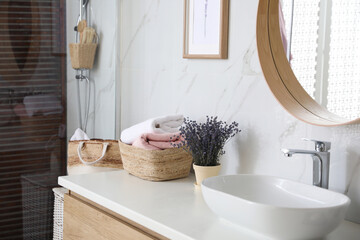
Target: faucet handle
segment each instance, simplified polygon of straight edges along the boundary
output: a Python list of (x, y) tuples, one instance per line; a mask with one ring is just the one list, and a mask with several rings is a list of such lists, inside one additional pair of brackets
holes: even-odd
[(311, 141), (315, 143), (315, 150), (319, 152), (326, 152), (330, 150), (331, 148), (331, 142), (322, 141), (311, 139), (306, 138), (302, 138), (302, 140), (307, 141)]

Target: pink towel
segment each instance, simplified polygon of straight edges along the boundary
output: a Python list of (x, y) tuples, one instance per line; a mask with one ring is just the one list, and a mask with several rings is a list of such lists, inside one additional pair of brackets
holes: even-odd
[(17, 104), (13, 109), (13, 110), (17, 116), (22, 117), (27, 116), (27, 111), (26, 113), (25, 105), (23, 104)]
[(133, 142), (132, 146), (148, 150), (161, 150), (166, 149), (173, 148), (172, 144), (176, 144), (180, 143), (182, 139), (179, 132), (175, 133), (160, 134), (156, 133), (147, 133), (143, 134), (139, 137)]

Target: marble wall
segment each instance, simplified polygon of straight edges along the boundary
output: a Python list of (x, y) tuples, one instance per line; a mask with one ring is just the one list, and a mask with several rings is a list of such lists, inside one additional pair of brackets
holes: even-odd
[[(353, 200), (347, 218), (360, 223), (360, 129), (359, 125), (326, 128), (309, 125), (299, 121), (285, 111), (276, 101), (265, 82), (258, 59), (256, 43), (256, 17), (258, 1), (238, 0), (230, 1), (229, 57), (227, 60), (182, 59), (183, 29), (183, 0), (120, 0), (120, 55), (116, 64), (119, 68), (121, 78), (121, 100), (116, 100), (121, 106), (121, 129), (151, 117), (168, 114), (181, 113), (193, 119), (202, 120), (207, 115), (218, 115), (222, 120), (239, 122), (242, 132), (226, 146), (226, 154), (222, 159), (222, 174), (245, 173), (264, 174), (278, 176), (310, 184), (312, 180), (312, 159), (308, 156), (294, 156), (290, 158), (283, 157), (280, 148), (294, 148), (313, 149), (313, 143), (300, 141), (304, 137), (332, 142), (330, 173), (330, 189), (347, 194)], [(106, 81), (100, 84), (105, 91), (98, 91), (101, 97), (113, 99), (113, 78), (105, 79), (100, 71), (96, 81)], [(102, 128), (97, 125), (110, 119), (95, 118), (97, 130), (109, 133), (114, 130), (113, 121)], [(102, 99), (96, 109), (113, 118), (112, 108), (105, 107), (106, 100)], [(103, 71), (112, 76), (114, 66), (112, 59), (104, 59)], [(111, 50), (112, 46), (102, 47), (102, 51)], [(112, 89), (108, 96), (100, 93), (108, 93), (106, 89)]]
[[(90, 109), (88, 122), (86, 131), (91, 138), (104, 138), (115, 139), (116, 117), (116, 77), (118, 69), (116, 62), (116, 58), (120, 48), (118, 35), (120, 31), (118, 26), (119, 10), (119, 1), (115, 0), (103, 0), (105, 1), (90, 0), (88, 8), (89, 23), (96, 31), (100, 39), (96, 55), (94, 66), (90, 73), (91, 91)], [(67, 107), (68, 111), (67, 128), (67, 134), (69, 139), (79, 126), (78, 119), (78, 96), (75, 75), (76, 71), (72, 69), (69, 56), (67, 62)], [(67, 0), (67, 42), (71, 43), (75, 42), (75, 35), (74, 26), (76, 25), (79, 14), (79, 0)], [(86, 86), (85, 81), (79, 83), (83, 109), (86, 90)]]

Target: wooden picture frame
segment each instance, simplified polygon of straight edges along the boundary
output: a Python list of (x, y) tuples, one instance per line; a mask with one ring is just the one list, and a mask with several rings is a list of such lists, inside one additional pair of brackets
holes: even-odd
[(184, 28), (183, 51), (183, 58), (200, 59), (227, 59), (228, 55), (228, 40), (229, 18), (229, 0), (184, 0)]

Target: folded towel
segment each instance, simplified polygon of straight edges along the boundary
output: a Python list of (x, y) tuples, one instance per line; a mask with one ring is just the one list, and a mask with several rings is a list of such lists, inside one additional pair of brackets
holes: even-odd
[(179, 132), (176, 133), (159, 134), (157, 133), (147, 133), (143, 134), (139, 137), (133, 142), (132, 146), (148, 150), (160, 150), (172, 148), (175, 147), (171, 144), (176, 144), (181, 143), (182, 139)]
[(71, 138), (70, 140), (72, 141), (77, 140), (90, 140), (90, 139), (86, 133), (79, 128), (78, 127), (75, 131), (75, 132)]
[(179, 128), (182, 124), (184, 119), (183, 115), (172, 115), (170, 116), (166, 116), (155, 118), (150, 119), (135, 125), (122, 131), (121, 136), (121, 141), (127, 144), (131, 144), (144, 133), (175, 133), (179, 131)]
[(47, 95), (33, 95), (24, 97), (24, 100), (23, 100), (27, 114), (30, 117), (37, 114), (43, 115), (47, 115), (61, 113), (63, 109), (60, 100), (54, 95), (49, 94)]

